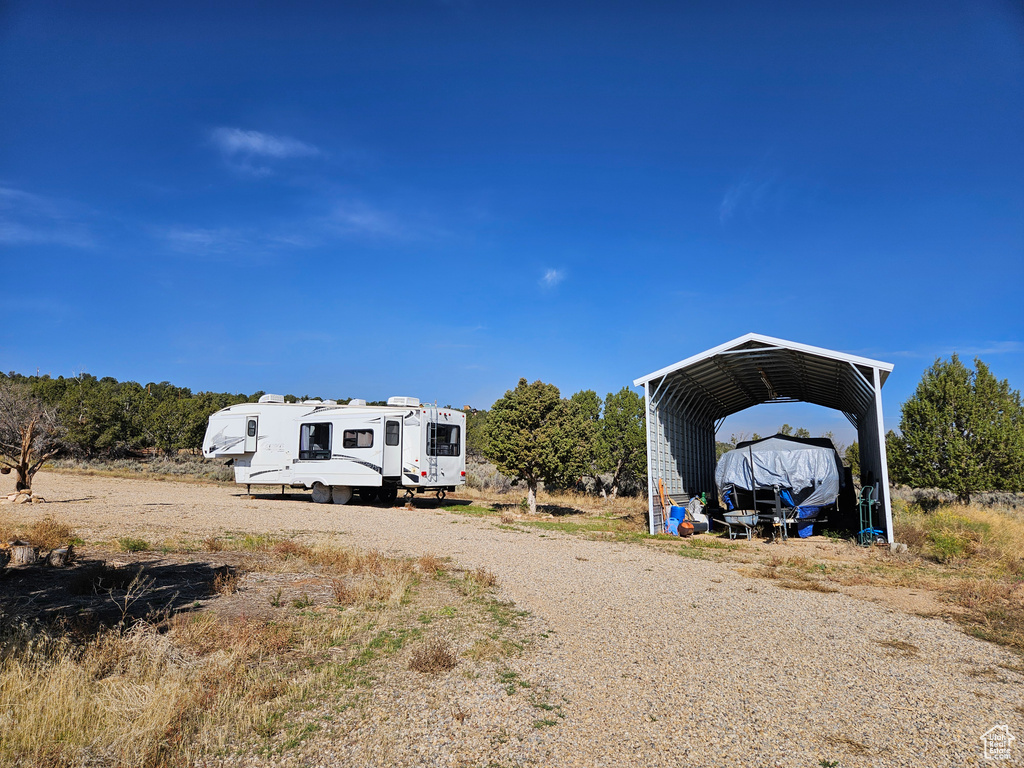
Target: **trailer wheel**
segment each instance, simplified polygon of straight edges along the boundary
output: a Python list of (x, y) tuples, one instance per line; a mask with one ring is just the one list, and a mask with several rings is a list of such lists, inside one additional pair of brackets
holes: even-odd
[(396, 501), (398, 494), (398, 486), (391, 484), (389, 484), (382, 487), (378, 497), (381, 502), (385, 504), (390, 505)]
[(316, 503), (330, 503), (332, 495), (331, 487), (319, 482), (314, 482), (312, 489), (312, 500)]
[(346, 504), (351, 500), (353, 493), (352, 488), (347, 486), (332, 486), (331, 489), (332, 499), (335, 504), (341, 505)]
[(365, 487), (357, 490), (357, 495), (361, 504), (372, 504), (378, 499), (378, 489), (370, 487), (370, 488)]

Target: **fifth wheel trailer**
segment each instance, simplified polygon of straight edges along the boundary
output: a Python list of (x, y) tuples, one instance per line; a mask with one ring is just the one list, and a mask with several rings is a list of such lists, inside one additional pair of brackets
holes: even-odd
[(236, 483), (251, 485), (275, 485), (311, 488), (314, 502), (346, 504), (356, 493), (362, 501), (394, 501), (400, 489), (411, 493), (436, 492), (440, 497), (465, 483), (465, 414), (460, 411), (422, 404), (414, 397), (391, 397), (385, 406), (367, 406), (363, 400), (352, 400), (346, 405), (319, 399), (287, 404), (282, 396), (266, 394), (256, 403), (240, 403), (211, 414), (202, 449), (206, 458), (232, 458)]

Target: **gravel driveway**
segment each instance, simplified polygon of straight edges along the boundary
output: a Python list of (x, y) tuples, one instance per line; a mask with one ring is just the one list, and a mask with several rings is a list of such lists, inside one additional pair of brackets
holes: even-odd
[[(909, 766), (984, 765), (981, 734), (1001, 722), (1024, 740), (1024, 675), (1005, 667), (1020, 667), (1022, 660), (1006, 650), (971, 638), (945, 622), (912, 616), (843, 595), (778, 589), (769, 581), (741, 576), (731, 564), (694, 560), (629, 544), (593, 541), (565, 535), (501, 530), (494, 521), (436, 511), (317, 505), (299, 499), (246, 499), (231, 487), (42, 473), (34, 489), (54, 504), (0, 510), (28, 514), (55, 513), (90, 541), (142, 534), (154, 541), (232, 531), (279, 533), (343, 533), (354, 545), (396, 553), (449, 555), (463, 566), (484, 566), (498, 575), (504, 595), (542, 619), (554, 632), (529, 661), (567, 701), (563, 723), (540, 731), (514, 762), (558, 766), (782, 765)], [(1020, 764), (1024, 741), (1017, 742), (1010, 765)]]

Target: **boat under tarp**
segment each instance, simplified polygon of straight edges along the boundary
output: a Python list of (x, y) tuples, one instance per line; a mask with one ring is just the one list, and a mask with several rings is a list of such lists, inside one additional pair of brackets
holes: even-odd
[(778, 434), (772, 437), (739, 443), (736, 448), (725, 453), (717, 463), (715, 477), (718, 490), (724, 493), (729, 486), (735, 487), (738, 498), (727, 499), (727, 506), (738, 508), (753, 508), (753, 503), (745, 504), (740, 500), (745, 496), (750, 499), (752, 489), (771, 489), (776, 485), (780, 492), (788, 491), (787, 506), (816, 507), (828, 506), (836, 501), (844, 482), (843, 462), (829, 438), (799, 438)]

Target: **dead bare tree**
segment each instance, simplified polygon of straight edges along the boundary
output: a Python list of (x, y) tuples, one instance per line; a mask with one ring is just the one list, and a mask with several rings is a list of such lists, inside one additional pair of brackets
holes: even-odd
[(63, 439), (64, 430), (55, 407), (47, 405), (33, 395), (28, 386), (0, 377), (0, 465), (8, 472), (13, 469), (16, 474), (16, 490), (30, 492), (33, 477), (45, 461), (57, 455), (64, 446)]

